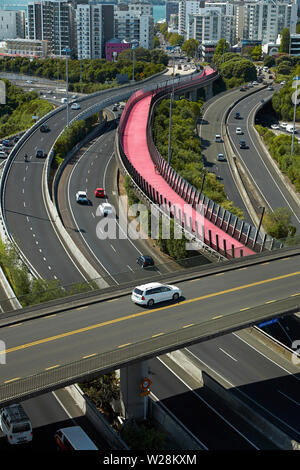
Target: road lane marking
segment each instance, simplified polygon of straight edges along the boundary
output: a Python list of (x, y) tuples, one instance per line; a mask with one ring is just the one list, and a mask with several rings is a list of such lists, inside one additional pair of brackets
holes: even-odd
[(129, 345), (133, 343), (126, 343), (122, 345), (117, 346), (119, 347), (117, 348), (121, 348)]
[(218, 319), (223, 317), (223, 315), (219, 315), (212, 317), (212, 319)]
[[(194, 298), (169, 305), (128, 315), (85, 327), (67, 332), (58, 334), (50, 337), (41, 339), (28, 343), (10, 348), (6, 350), (0, 350), (0, 354), (6, 354), (31, 347), (60, 339), (106, 326), (141, 317), (152, 314), (156, 312), (172, 308), (199, 301), (204, 300), (226, 294), (235, 292), (260, 285), (300, 275), (300, 271), (291, 273), (244, 285), (239, 286), (222, 291), (220, 291)], [(213, 319), (219, 318), (223, 315), (217, 317), (213, 317)]]
[(7, 380), (3, 383), (9, 383), (15, 381), (20, 380), (20, 377), (18, 377), (8, 380)]
[(242, 311), (249, 310), (250, 308), (251, 307), (246, 307), (239, 310)]
[(10, 328), (11, 328), (22, 325), (24, 323), (18, 323), (16, 324), (7, 326)]
[(300, 402), (295, 401), (295, 400), (287, 395), (283, 392), (279, 390), (277, 390), (278, 392), (294, 403), (299, 406), (300, 406)]
[(152, 338), (154, 338), (165, 334), (162, 332), (160, 333), (158, 333), (154, 335), (152, 335)]
[(82, 357), (82, 359), (90, 358), (91, 357), (96, 356), (96, 353), (92, 353), (94, 354), (87, 355)]
[(46, 370), (50, 370), (56, 368), (60, 366), (61, 365), (57, 364), (52, 366), (51, 366), (47, 368), (44, 369)]
[(236, 362), (238, 362), (236, 361), (238, 360), (233, 357), (227, 352), (221, 348), (218, 349), (220, 350), (226, 355)]
[(265, 304), (268, 304), (276, 302), (276, 300), (272, 300), (265, 302)]
[(191, 324), (186, 325), (181, 328), (187, 328), (195, 325), (193, 324), (195, 323), (191, 323)]
[(82, 306), (84, 307), (80, 307), (75, 310), (81, 310), (86, 309), (89, 307), (87, 306)]

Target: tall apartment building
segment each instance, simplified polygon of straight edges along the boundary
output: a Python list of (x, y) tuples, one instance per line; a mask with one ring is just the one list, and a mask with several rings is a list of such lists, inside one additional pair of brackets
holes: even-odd
[(178, 15), (178, 31), (180, 35), (187, 36), (189, 27), (189, 19), (190, 15), (193, 15), (199, 13), (199, 8), (203, 8), (204, 6), (204, 0), (183, 0), (179, 2)]
[(179, 1), (167, 1), (166, 4), (166, 22), (169, 23), (171, 18), (171, 15), (174, 14), (178, 14), (179, 10)]
[(105, 42), (114, 37), (114, 5), (110, 4), (102, 4), (95, 2), (94, 3), (90, 2), (89, 4), (78, 4), (76, 11), (77, 50), (77, 55), (78, 59), (86, 59), (105, 58)]
[(276, 39), (281, 32), (283, 28), (289, 28), (291, 34), (296, 33), (297, 13), (297, 5), (296, 1), (290, 0), (263, 0), (253, 1), (249, 0), (242, 3), (238, 4), (236, 8), (236, 34), (239, 39), (254, 40), (258, 40), (262, 42), (262, 44), (275, 43)]
[(61, 56), (66, 55), (66, 50), (69, 49), (71, 50), (70, 54), (76, 54), (77, 49), (76, 46), (75, 21), (75, 10), (71, 3), (64, 0), (44, 0), (40, 1), (28, 2), (28, 39), (37, 39), (49, 41), (50, 50), (52, 55)]
[(230, 45), (234, 45), (236, 40), (235, 33), (235, 17), (232, 13), (232, 9), (228, 8), (226, 4), (216, 3), (214, 4), (206, 3), (204, 8), (200, 8), (198, 14), (190, 15), (189, 19), (187, 35), (187, 39), (195, 39), (200, 43), (207, 41), (217, 41), (223, 37)]
[(120, 40), (125, 40), (128, 42), (137, 44), (142, 47), (149, 49), (152, 49), (154, 45), (154, 21), (152, 16), (148, 15), (142, 15), (137, 11), (115, 10), (115, 37)]
[(128, 4), (129, 11), (136, 12), (137, 12), (142, 15), (148, 15), (153, 16), (153, 5), (149, 3), (142, 3), (138, 1), (133, 1)]
[(0, 10), (0, 40), (10, 39), (15, 38), (25, 38), (25, 11), (18, 11)]

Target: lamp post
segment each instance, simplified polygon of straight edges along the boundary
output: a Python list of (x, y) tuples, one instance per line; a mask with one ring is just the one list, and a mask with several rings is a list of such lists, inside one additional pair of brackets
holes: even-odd
[(168, 154), (168, 163), (170, 166), (171, 160), (171, 144), (172, 126), (172, 107), (174, 95), (174, 74), (173, 76), (173, 85), (171, 94), (170, 99), (170, 103), (169, 122), (169, 135)]
[(72, 52), (70, 48), (64, 48), (63, 51), (64, 52), (66, 53), (66, 90), (67, 108), (67, 128), (69, 128), (69, 102), (68, 85), (68, 53)]
[(259, 223), (258, 228), (255, 235), (253, 242), (253, 248), (254, 248), (258, 237), (262, 222), (265, 210), (265, 207), (263, 206), (259, 206), (259, 209), (262, 209), (262, 211)]
[(294, 147), (294, 139), (295, 129), (296, 113), (297, 99), (298, 99), (297, 95), (298, 85), (298, 80), (300, 80), (300, 77), (298, 76), (296, 76), (292, 79), (296, 81), (296, 89), (294, 103), (294, 108), (293, 125), (292, 141), (291, 150), (291, 155), (293, 155)]

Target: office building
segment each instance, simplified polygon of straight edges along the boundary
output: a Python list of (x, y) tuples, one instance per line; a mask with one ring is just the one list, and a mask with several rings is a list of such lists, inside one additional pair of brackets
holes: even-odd
[(0, 10), (0, 40), (4, 40), (14, 38), (25, 38), (25, 11), (18, 11)]
[(63, 0), (42, 0), (42, 1), (28, 2), (28, 39), (34, 39), (45, 40), (49, 41), (50, 50), (52, 55), (59, 56), (66, 56), (66, 50), (70, 49), (69, 54), (74, 56), (77, 52), (75, 26), (75, 10), (71, 3)]
[(102, 4), (95, 2), (88, 4), (78, 4), (76, 11), (77, 50), (77, 55), (78, 59), (88, 59), (105, 58), (105, 42), (114, 37), (114, 5), (110, 4)]

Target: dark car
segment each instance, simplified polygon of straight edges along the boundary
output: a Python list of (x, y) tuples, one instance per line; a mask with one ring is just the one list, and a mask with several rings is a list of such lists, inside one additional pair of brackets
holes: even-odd
[(247, 145), (245, 140), (240, 140), (240, 149), (247, 149), (248, 147), (248, 145)]
[(20, 137), (16, 136), (15, 135), (14, 142), (17, 143), (19, 141)]
[(12, 142), (8, 139), (4, 139), (2, 142), (3, 145), (7, 147), (11, 147), (12, 146)]
[(49, 126), (46, 124), (42, 124), (40, 127), (40, 132), (49, 132), (50, 130)]
[(234, 118), (236, 119), (240, 119), (240, 117), (241, 117), (239, 112), (236, 112)]
[(36, 152), (36, 158), (43, 158), (47, 156), (42, 149), (38, 149)]
[(142, 267), (154, 266), (154, 261), (151, 256), (146, 255), (142, 255), (138, 258), (137, 259), (137, 263)]

